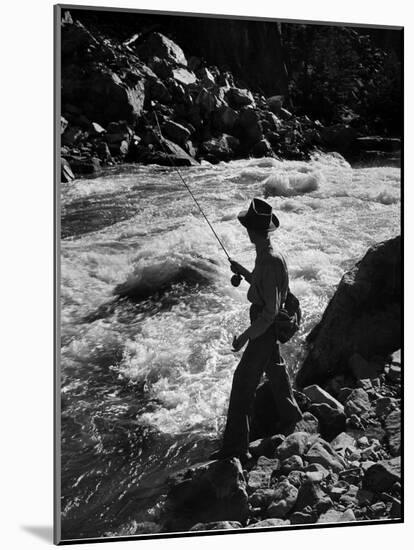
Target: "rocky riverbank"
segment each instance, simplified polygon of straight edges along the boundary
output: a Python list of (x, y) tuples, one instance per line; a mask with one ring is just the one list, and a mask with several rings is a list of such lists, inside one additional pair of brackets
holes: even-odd
[[(401, 411), (402, 403), (401, 326), (400, 278), (398, 270), (401, 260), (400, 237), (374, 246), (355, 267), (345, 274), (320, 323), (314, 330), (307, 358), (296, 379), (304, 383), (294, 392), (304, 416), (289, 436), (274, 433), (272, 426), (278, 421), (266, 381), (258, 388), (252, 419), (251, 461), (243, 466), (237, 458), (199, 463), (170, 477), (168, 492), (144, 521), (132, 521), (125, 529), (124, 534), (263, 528), (305, 524), (348, 523), (357, 521), (401, 519)], [(350, 307), (358, 319), (382, 335), (381, 339), (369, 339), (369, 350), (358, 345), (357, 332), (364, 330), (340, 304)], [(346, 345), (340, 347), (340, 358), (335, 356), (336, 348), (327, 349), (326, 342), (333, 337), (333, 330), (340, 331)], [(348, 327), (331, 322), (339, 309), (350, 322)], [(374, 305), (373, 293), (382, 280), (383, 285)], [(391, 323), (388, 309), (394, 304), (394, 315)], [(319, 384), (311, 383), (313, 375)]]
[[(62, 47), (61, 96), (61, 180), (70, 181), (75, 177), (98, 173), (102, 168), (125, 162), (186, 166), (196, 165), (202, 160), (214, 163), (240, 158), (269, 156), (290, 159), (306, 159), (313, 150), (335, 150), (349, 159), (372, 162), (399, 163), (399, 139), (361, 136), (352, 126), (341, 124), (327, 127), (305, 115), (297, 116), (292, 108), (286, 108), (287, 99), (282, 95), (267, 97), (249, 88), (229, 71), (209, 64), (197, 57), (185, 54), (179, 45), (159, 32), (138, 33), (123, 41), (107, 37), (97, 28), (88, 28), (66, 11), (62, 19), (61, 32)], [(162, 133), (160, 137), (154, 112), (158, 117)]]

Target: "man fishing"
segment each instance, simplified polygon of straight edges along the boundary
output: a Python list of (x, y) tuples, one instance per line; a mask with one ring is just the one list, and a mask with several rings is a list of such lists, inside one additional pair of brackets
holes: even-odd
[(246, 296), (251, 303), (250, 312), (251, 325), (233, 340), (233, 350), (237, 352), (248, 344), (234, 373), (226, 424), (221, 449), (211, 455), (211, 459), (222, 459), (230, 457), (238, 457), (244, 462), (250, 458), (248, 451), (249, 441), (249, 418), (256, 390), (264, 371), (269, 379), (278, 415), (279, 423), (275, 425), (275, 433), (290, 433), (294, 425), (302, 418), (302, 414), (295, 400), (284, 360), (281, 356), (275, 326), (275, 319), (286, 299), (289, 286), (289, 279), (286, 263), (281, 253), (274, 250), (270, 240), (270, 235), (279, 225), (279, 221), (273, 212), (270, 203), (254, 197), (248, 210), (240, 213), (237, 218), (247, 230), (249, 238), (256, 248), (255, 268), (251, 273), (241, 265), (231, 259), (231, 268), (234, 273), (243, 277), (251, 285)]

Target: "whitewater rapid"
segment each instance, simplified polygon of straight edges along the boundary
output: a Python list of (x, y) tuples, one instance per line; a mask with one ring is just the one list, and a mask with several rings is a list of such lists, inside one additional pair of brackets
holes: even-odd
[[(244, 281), (238, 289), (231, 286), (228, 261), (173, 169), (133, 165), (110, 169), (101, 177), (62, 184), (61, 301), (61, 322), (63, 518), (68, 534), (75, 531), (89, 534), (91, 516), (99, 524), (100, 533), (117, 528), (133, 514), (128, 507), (132, 495), (142, 503), (135, 505), (145, 519), (151, 516), (145, 494), (172, 466), (179, 467), (190, 457), (203, 459), (207, 440), (213, 446), (224, 424), (232, 376), (240, 356), (230, 351), (233, 336), (248, 327), (247, 285)], [(182, 173), (233, 259), (252, 269), (255, 252), (236, 216), (254, 196), (267, 197), (281, 222), (271, 241), (287, 257), (292, 291), (300, 298), (305, 320), (298, 336), (282, 349), (293, 375), (304, 353), (303, 344), (306, 335), (320, 317), (342, 275), (374, 243), (398, 235), (400, 226), (400, 169), (391, 167), (353, 169), (339, 154), (315, 156), (310, 162), (278, 161), (274, 159), (244, 160), (182, 169)]]

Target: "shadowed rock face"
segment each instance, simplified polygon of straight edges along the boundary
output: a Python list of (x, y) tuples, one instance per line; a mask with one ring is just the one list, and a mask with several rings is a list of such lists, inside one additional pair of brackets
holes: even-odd
[(202, 463), (194, 466), (188, 470), (178, 473), (172, 481), (166, 504), (165, 530), (187, 530), (197, 523), (204, 523), (228, 521), (235, 522), (244, 522), (248, 516), (248, 500), (245, 481), (242, 468), (238, 458)]
[(401, 347), (401, 237), (399, 236), (373, 246), (356, 266), (344, 275), (320, 322), (308, 335), (309, 352), (296, 378), (297, 386), (302, 387), (316, 383), (323, 383), (337, 374), (347, 373), (349, 358), (356, 352), (368, 360), (375, 356), (387, 356)]

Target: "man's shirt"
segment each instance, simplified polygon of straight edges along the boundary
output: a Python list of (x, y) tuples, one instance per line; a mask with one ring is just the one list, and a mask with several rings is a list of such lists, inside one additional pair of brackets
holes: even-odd
[(270, 243), (266, 243), (266, 246), (257, 249), (257, 255), (254, 269), (252, 275), (251, 284), (247, 294), (248, 300), (253, 304), (262, 308), (261, 312), (251, 325), (247, 330), (248, 337), (252, 340), (264, 333), (274, 321), (280, 309), (286, 298), (289, 285), (288, 273), (286, 263), (283, 255), (274, 251)]

